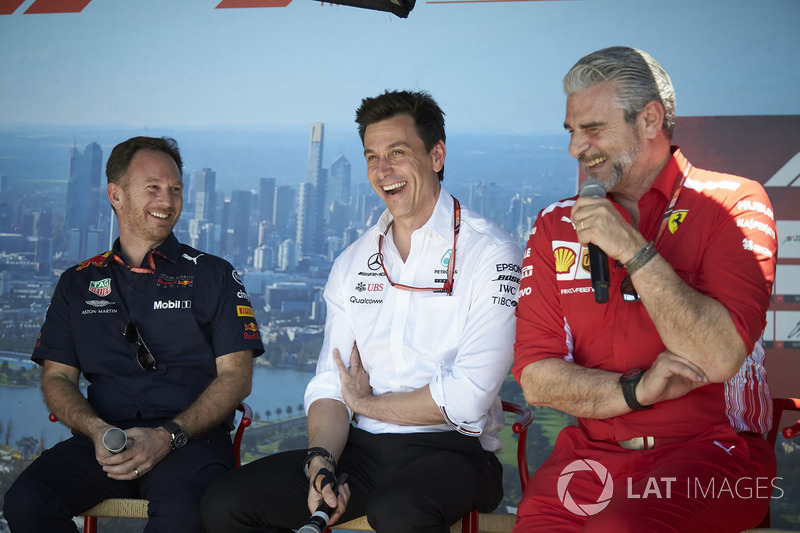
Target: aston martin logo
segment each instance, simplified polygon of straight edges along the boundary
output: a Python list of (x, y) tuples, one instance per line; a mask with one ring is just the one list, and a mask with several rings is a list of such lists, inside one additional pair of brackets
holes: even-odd
[(99, 307), (101, 308), (110, 305), (114, 305), (115, 303), (116, 302), (105, 300), (86, 300), (86, 303), (91, 306), (95, 307)]

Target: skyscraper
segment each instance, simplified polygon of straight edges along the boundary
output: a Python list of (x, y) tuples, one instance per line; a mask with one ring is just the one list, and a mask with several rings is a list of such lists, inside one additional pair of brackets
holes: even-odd
[[(102, 162), (102, 150), (98, 143), (94, 142), (86, 146), (82, 154), (75, 145), (71, 151), (67, 188), (65, 230), (70, 231), (75, 231), (73, 244), (69, 250), (71, 260), (81, 260), (87, 255), (87, 231), (91, 228), (97, 228), (99, 223)], [(88, 253), (94, 253), (98, 250), (92, 249)]]
[(215, 222), (215, 201), (216, 173), (210, 168), (205, 168), (195, 172), (194, 180), (195, 180), (194, 219), (203, 220), (210, 222)]
[(340, 155), (330, 164), (329, 179), (329, 184), (331, 191), (331, 200), (343, 204), (349, 204), (351, 196), (351, 165), (344, 155)]
[(259, 199), (258, 222), (268, 222), (268, 229), (273, 228), (273, 220), (275, 204), (275, 198), (276, 182), (275, 178), (261, 178), (260, 182)]
[(297, 231), (296, 238), (298, 249), (300, 255), (321, 254), (325, 253), (324, 239), (327, 185), (327, 171), (322, 166), (324, 134), (324, 123), (312, 123), (310, 133), (308, 163), (306, 181), (301, 187), (298, 195), (297, 214)]
[(273, 226), (282, 240), (296, 237), (295, 236), (296, 213), (294, 209), (295, 201), (295, 192), (294, 188), (288, 185), (282, 185), (277, 188), (274, 197)]

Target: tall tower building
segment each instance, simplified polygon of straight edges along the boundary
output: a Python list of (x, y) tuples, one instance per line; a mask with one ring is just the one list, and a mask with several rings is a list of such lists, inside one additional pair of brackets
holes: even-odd
[(70, 260), (81, 260), (87, 253), (87, 233), (90, 228), (97, 228), (99, 220), (102, 165), (102, 150), (98, 143), (94, 142), (86, 146), (83, 154), (75, 147), (71, 150), (67, 188), (65, 230), (74, 232), (75, 239), (70, 249)]
[(306, 181), (302, 186), (298, 196), (297, 225), (297, 231), (296, 238), (299, 255), (324, 254), (325, 206), (327, 191), (327, 172), (322, 167), (324, 132), (324, 125), (320, 123), (313, 123), (310, 130), (308, 163)]
[(259, 192), (259, 196), (258, 223), (265, 222), (269, 225), (267, 229), (271, 229), (273, 225), (275, 202), (276, 181), (275, 178), (261, 178)]
[(215, 222), (215, 199), (216, 173), (210, 168), (204, 168), (196, 172), (194, 178), (195, 185), (194, 218), (211, 222)]
[(277, 188), (275, 192), (272, 224), (281, 239), (294, 238), (295, 234), (296, 213), (294, 208), (295, 204), (295, 189), (288, 185), (282, 185)]
[(315, 186), (307, 181), (299, 185), (297, 199), (297, 214), (296, 241), (297, 253), (299, 256), (315, 252), (312, 242), (314, 238), (314, 223), (316, 219), (315, 200)]
[(350, 187), (351, 189), (351, 165), (344, 155), (340, 155), (331, 163), (329, 173), (329, 183), (331, 190), (331, 200), (343, 204), (349, 204), (351, 196)]

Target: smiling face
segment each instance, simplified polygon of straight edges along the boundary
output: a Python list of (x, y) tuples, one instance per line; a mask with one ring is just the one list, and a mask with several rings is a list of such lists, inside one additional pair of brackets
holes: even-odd
[(152, 249), (156, 247), (168, 238), (180, 216), (182, 208), (182, 193), (183, 185), (180, 172), (172, 158), (164, 152), (150, 150), (140, 150), (133, 157), (124, 176), (119, 183), (109, 183), (109, 197), (118, 217), (121, 240), (135, 241)]
[(385, 203), (397, 223), (416, 229), (424, 225), (430, 217), (437, 201), (440, 188), (438, 173), (443, 167), (446, 151), (444, 142), (438, 141), (430, 151), (426, 150), (423, 142), (416, 131), (413, 118), (406, 114), (402, 114), (367, 126), (364, 136), (364, 152), (367, 164), (368, 179), (372, 187)]
[(624, 118), (624, 112), (617, 102), (613, 82), (606, 82), (572, 94), (568, 96), (564, 126), (571, 135), (569, 150), (571, 155), (577, 159), (586, 171), (588, 176), (602, 182), (609, 192), (625, 184), (627, 178), (633, 174), (631, 170), (636, 165), (640, 147), (640, 139), (635, 126), (627, 123)]

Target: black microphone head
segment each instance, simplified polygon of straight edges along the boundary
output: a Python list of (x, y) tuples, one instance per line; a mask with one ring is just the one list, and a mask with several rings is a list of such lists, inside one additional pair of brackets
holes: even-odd
[(606, 189), (602, 182), (593, 178), (588, 178), (579, 189), (579, 197), (587, 197), (604, 198), (606, 195)]
[(106, 431), (103, 437), (103, 444), (111, 453), (118, 453), (125, 449), (127, 442), (127, 437), (124, 431), (116, 427), (112, 427)]

